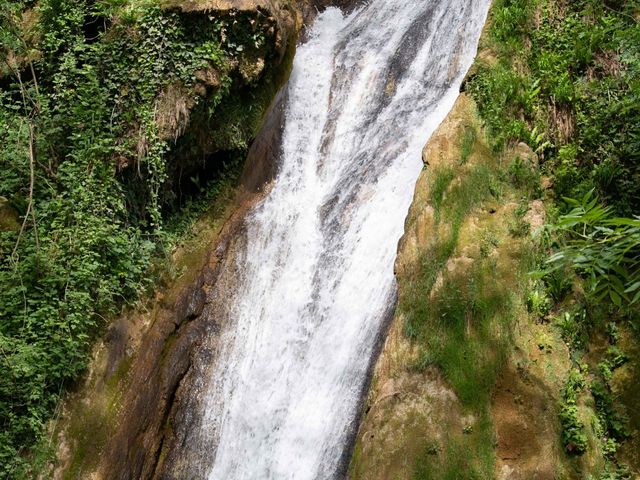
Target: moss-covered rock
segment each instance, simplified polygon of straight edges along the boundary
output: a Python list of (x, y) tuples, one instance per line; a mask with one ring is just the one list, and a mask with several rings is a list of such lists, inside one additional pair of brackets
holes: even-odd
[(17, 212), (10, 204), (8, 200), (4, 197), (0, 196), (0, 230), (5, 231), (16, 231), (20, 229), (19, 217)]
[[(559, 424), (556, 411), (560, 391), (570, 364), (568, 351), (556, 330), (529, 316), (525, 305), (533, 247), (530, 233), (545, 220), (539, 199), (520, 203), (525, 187), (514, 185), (500, 167), (518, 157), (530, 158), (529, 152), (518, 148), (499, 159), (489, 147), (473, 100), (463, 93), (446, 119), (434, 133), (422, 153), (426, 165), (418, 180), (395, 265), (400, 297), (396, 315), (377, 367), (351, 466), (352, 480), (475, 478), (534, 479), (561, 478), (566, 469), (559, 438)], [(513, 228), (517, 222), (527, 223), (527, 230)]]

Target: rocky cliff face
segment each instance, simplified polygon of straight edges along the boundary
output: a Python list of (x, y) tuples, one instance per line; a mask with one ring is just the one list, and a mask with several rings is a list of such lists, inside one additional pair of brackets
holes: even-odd
[(169, 181), (167, 185), (173, 193), (188, 190), (191, 177), (200, 176), (206, 181), (218, 167), (219, 159), (244, 153), (258, 132), (265, 113), (277, 92), (286, 80), (295, 50), (295, 46), (304, 20), (296, 2), (292, 0), (197, 1), (168, 1), (163, 3), (163, 9), (177, 11), (196, 28), (202, 23), (228, 20), (238, 31), (239, 37), (246, 37), (250, 47), (238, 46), (238, 56), (219, 68), (207, 68), (196, 72), (197, 81), (194, 86), (195, 98), (180, 85), (170, 85), (157, 97), (156, 122), (163, 137), (175, 141), (169, 156)]
[[(500, 165), (518, 156), (526, 162), (536, 162), (534, 153), (522, 145), (498, 160), (488, 146), (472, 99), (462, 93), (448, 117), (430, 139), (423, 152), (425, 168), (419, 178), (396, 263), (400, 302), (384, 348), (378, 361), (350, 471), (350, 478), (370, 480), (428, 478), (554, 479), (565, 472), (555, 409), (570, 359), (566, 346), (550, 326), (531, 322), (520, 296), (527, 283), (527, 250), (533, 248), (529, 235), (545, 221), (542, 202), (520, 203), (519, 193), (500, 180)], [(517, 232), (514, 223), (519, 217), (526, 227)]]

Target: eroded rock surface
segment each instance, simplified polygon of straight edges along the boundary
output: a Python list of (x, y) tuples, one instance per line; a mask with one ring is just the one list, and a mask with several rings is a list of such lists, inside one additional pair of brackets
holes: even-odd
[[(482, 475), (474, 478), (525, 479), (552, 479), (564, 472), (557, 411), (559, 396), (570, 361), (566, 345), (549, 324), (531, 322), (522, 304), (513, 310), (511, 333), (501, 329), (499, 321), (492, 323), (496, 337), (509, 336), (507, 353), (496, 378), (492, 397), (485, 407), (489, 415), (484, 420), (464, 405), (438, 365), (425, 368), (420, 366), (430, 354), (406, 334), (404, 309), (399, 308), (376, 368), (350, 471), (350, 478), (368, 480), (429, 478), (450, 478), (452, 463), (469, 475)], [(438, 207), (434, 202), (434, 177), (448, 171), (450, 181), (441, 198), (446, 198), (477, 166), (484, 165), (495, 170), (499, 167), (481, 134), (481, 125), (471, 98), (462, 93), (447, 118), (431, 137), (423, 152), (425, 167), (418, 180), (396, 261), (396, 272), (401, 296), (418, 283), (422, 266), (450, 234), (450, 226), (437, 220)], [(475, 265), (489, 261), (494, 266), (475, 281), (506, 291), (517, 288), (516, 274), (522, 267), (527, 235), (513, 234), (513, 224), (519, 204), (503, 196), (500, 201), (491, 198), (472, 206), (459, 225), (459, 234), (451, 255), (442, 265), (430, 289), (421, 293), (424, 302), (436, 302), (448, 280), (455, 285), (467, 285)], [(531, 233), (544, 223), (544, 209), (541, 201), (532, 201), (522, 218)], [(533, 152), (520, 146), (501, 161), (507, 162), (517, 157), (525, 161), (535, 162)], [(477, 341), (472, 332), (476, 320), (472, 314), (466, 318), (466, 338), (458, 347), (463, 351), (465, 342)], [(467, 154), (462, 154), (462, 144), (470, 129), (478, 132)], [(481, 442), (487, 443), (491, 458), (480, 458)], [(481, 422), (489, 420), (489, 428)]]

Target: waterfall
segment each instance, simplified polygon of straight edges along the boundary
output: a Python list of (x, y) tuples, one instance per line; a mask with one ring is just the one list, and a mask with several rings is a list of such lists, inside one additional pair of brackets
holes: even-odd
[(374, 358), (395, 302), (394, 259), (416, 180), (423, 165), (420, 153), (425, 142), (453, 105), (461, 82), (475, 55), (478, 39), (486, 17), (489, 0), (371, 0), (348, 15), (331, 7), (318, 16), (305, 43), (298, 48), (288, 89), (278, 172), (268, 195), (247, 215), (246, 239), (235, 259), (238, 276), (233, 296), (228, 299), (229, 321), (219, 334), (221, 347), (206, 388), (204, 415), (200, 426), (211, 442), (207, 472), (209, 480), (330, 479), (344, 476), (344, 453), (353, 437)]

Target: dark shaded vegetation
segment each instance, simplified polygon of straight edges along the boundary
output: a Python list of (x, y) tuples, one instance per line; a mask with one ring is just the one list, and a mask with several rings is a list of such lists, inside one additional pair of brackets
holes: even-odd
[[(111, 317), (154, 285), (163, 256), (214, 195), (237, 177), (240, 162), (275, 88), (255, 88), (265, 74), (262, 69), (251, 71), (257, 60), (274, 57), (273, 19), (235, 12), (221, 16), (165, 10), (151, 4), (46, 0), (39, 3), (3, 0), (0, 6), (0, 194), (18, 214), (18, 226), (0, 231), (0, 478), (14, 479), (34, 476), (33, 465), (46, 456), (45, 428), (63, 392), (86, 367), (91, 345)], [(206, 146), (192, 140), (198, 133), (188, 128), (190, 139), (175, 143), (188, 126), (191, 113), (209, 133)], [(245, 92), (242, 101), (233, 97), (239, 92)], [(185, 215), (177, 214), (186, 205)]]

